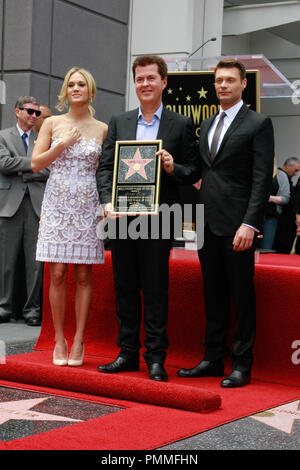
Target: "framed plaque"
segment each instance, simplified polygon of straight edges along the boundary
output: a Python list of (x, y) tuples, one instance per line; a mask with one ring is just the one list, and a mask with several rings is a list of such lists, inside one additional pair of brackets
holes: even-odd
[(160, 187), (161, 165), (161, 158), (155, 154), (162, 149), (162, 140), (156, 140), (152, 141), (116, 141), (115, 151), (114, 170), (112, 198), (113, 214), (126, 214), (130, 215), (137, 214), (149, 215), (158, 213)]

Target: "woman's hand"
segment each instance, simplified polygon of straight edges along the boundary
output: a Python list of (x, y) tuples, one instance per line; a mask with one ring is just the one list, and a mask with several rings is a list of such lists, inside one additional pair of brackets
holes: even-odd
[(48, 117), (43, 123), (33, 150), (31, 162), (32, 171), (36, 173), (47, 167), (68, 147), (74, 144), (80, 140), (81, 134), (79, 130), (75, 127), (71, 127), (62, 134), (62, 137), (55, 146), (51, 147), (52, 133), (52, 123), (53, 121), (51, 117)]
[(66, 148), (73, 145), (78, 142), (81, 138), (82, 136), (80, 131), (75, 127), (70, 127), (69, 129), (65, 131), (62, 135), (62, 142)]

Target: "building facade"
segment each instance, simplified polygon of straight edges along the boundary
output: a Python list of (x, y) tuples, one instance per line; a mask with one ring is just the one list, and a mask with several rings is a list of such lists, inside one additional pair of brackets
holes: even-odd
[(128, 28), (130, 0), (0, 0), (0, 15), (1, 33), (0, 38), (1, 68), (1, 77), (6, 89), (6, 103), (1, 105), (1, 128), (8, 127), (15, 122), (13, 109), (18, 95), (32, 95), (39, 99), (41, 103), (50, 106), (53, 112), (57, 113), (55, 106), (63, 77), (72, 66), (80, 66), (88, 69), (95, 78), (98, 90), (94, 104), (97, 118), (107, 122), (113, 112), (122, 112), (125, 107), (128, 43)]

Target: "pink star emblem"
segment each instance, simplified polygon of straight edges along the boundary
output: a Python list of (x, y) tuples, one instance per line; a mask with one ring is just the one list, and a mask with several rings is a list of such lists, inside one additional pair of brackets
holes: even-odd
[(300, 420), (300, 413), (299, 408), (300, 400), (292, 402), (254, 415), (251, 418), (282, 431), (288, 434), (292, 433), (295, 420)]
[(52, 421), (75, 422), (79, 422), (80, 420), (44, 413), (41, 413), (30, 409), (48, 399), (47, 397), (45, 398), (32, 399), (15, 401), (4, 402), (0, 402), (0, 425), (10, 420), (18, 420), (41, 421)]
[(135, 153), (133, 158), (131, 159), (122, 159), (123, 162), (128, 165), (129, 168), (125, 178), (126, 180), (130, 177), (136, 173), (137, 173), (141, 176), (146, 180), (147, 180), (147, 176), (145, 170), (145, 166), (150, 163), (153, 159), (143, 159), (141, 156), (139, 148), (138, 148)]

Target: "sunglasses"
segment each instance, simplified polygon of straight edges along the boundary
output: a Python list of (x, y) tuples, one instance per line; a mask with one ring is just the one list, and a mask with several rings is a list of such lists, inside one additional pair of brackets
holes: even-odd
[(25, 108), (21, 107), (18, 109), (22, 110), (26, 110), (27, 114), (29, 115), (33, 115), (35, 113), (38, 118), (41, 114), (41, 111), (39, 110), (35, 110), (31, 108)]

